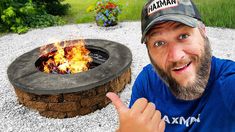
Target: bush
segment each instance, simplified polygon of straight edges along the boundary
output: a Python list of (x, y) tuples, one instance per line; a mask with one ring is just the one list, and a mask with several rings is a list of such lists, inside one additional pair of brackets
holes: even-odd
[(50, 15), (52, 14), (45, 14), (43, 15), (36, 15), (32, 17), (33, 16), (26, 17), (27, 25), (29, 25), (29, 27), (34, 28), (46, 27), (56, 25), (61, 25), (66, 23), (60, 18), (61, 17)]
[[(50, 4), (50, 8), (49, 10), (52, 10), (52, 7), (55, 8), (60, 7), (62, 8), (59, 8), (64, 10), (58, 14), (59, 11), (54, 13), (55, 14), (61, 15), (65, 13), (69, 6), (56, 3), (55, 7), (52, 6), (52, 1), (58, 2), (58, 0), (51, 0), (47, 4), (47, 0), (42, 1), (38, 0), (33, 1), (31, 0), (1, 0), (0, 5), (0, 12), (1, 17), (0, 24), (1, 32), (6, 32), (11, 31), (19, 33), (23, 33), (28, 31), (29, 28), (33, 28), (44, 27), (55, 25), (60, 25), (65, 23), (61, 18), (57, 16), (53, 16), (53, 15), (52, 13), (51, 15), (47, 9)], [(39, 1), (41, 2), (36, 2)]]
[(61, 2), (65, 1), (63, 0), (34, 0), (36, 4), (37, 5), (41, 8), (45, 8), (45, 11), (49, 14), (53, 15), (57, 15), (61, 16), (62, 15), (66, 15), (70, 6), (69, 4), (61, 4)]

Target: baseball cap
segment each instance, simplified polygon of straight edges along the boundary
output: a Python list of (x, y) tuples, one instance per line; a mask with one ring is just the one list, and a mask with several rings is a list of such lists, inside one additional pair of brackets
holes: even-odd
[(144, 6), (142, 10), (141, 19), (141, 26), (142, 34), (141, 43), (144, 43), (145, 41), (145, 37), (148, 31), (154, 26), (158, 23), (161, 23), (167, 21), (173, 21), (182, 23), (193, 28), (197, 26), (197, 23), (199, 19), (201, 22), (201, 17), (198, 10), (195, 5), (191, 0), (149, 0)]

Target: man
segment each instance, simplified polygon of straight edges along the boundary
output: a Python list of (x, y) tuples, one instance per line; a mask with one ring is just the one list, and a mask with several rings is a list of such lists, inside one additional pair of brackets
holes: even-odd
[(120, 123), (119, 131), (123, 132), (140, 131), (216, 131), (235, 131), (235, 100), (233, 96), (235, 95), (235, 86), (233, 85), (235, 81), (235, 63), (232, 61), (219, 59), (211, 55), (210, 44), (205, 31), (204, 25), (198, 12), (194, 4), (189, 0), (150, 0), (144, 7), (142, 11), (142, 37), (141, 42), (146, 44), (149, 56), (152, 64), (145, 66), (137, 78), (134, 84), (130, 104), (130, 108), (127, 108), (121, 101), (115, 93), (108, 93), (107, 95), (112, 101), (118, 111)]

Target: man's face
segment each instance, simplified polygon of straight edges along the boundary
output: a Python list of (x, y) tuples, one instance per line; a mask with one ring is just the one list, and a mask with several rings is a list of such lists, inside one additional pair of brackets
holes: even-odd
[(201, 96), (206, 86), (209, 77), (210, 69), (211, 53), (209, 43), (206, 38), (202, 37), (203, 32), (196, 28), (192, 28), (184, 25), (180, 23), (172, 22), (167, 22), (154, 27), (153, 27), (148, 34), (148, 39), (147, 43), (148, 51), (150, 59), (156, 70), (158, 74), (169, 86), (171, 90), (176, 97), (180, 99), (189, 100), (197, 98)]

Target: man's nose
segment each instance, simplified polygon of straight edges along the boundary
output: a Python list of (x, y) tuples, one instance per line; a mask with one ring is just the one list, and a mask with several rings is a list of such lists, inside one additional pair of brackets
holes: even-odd
[(177, 43), (171, 43), (170, 45), (169, 43), (168, 52), (168, 59), (167, 57), (168, 61), (175, 62), (179, 61), (185, 57), (185, 53), (182, 45)]

